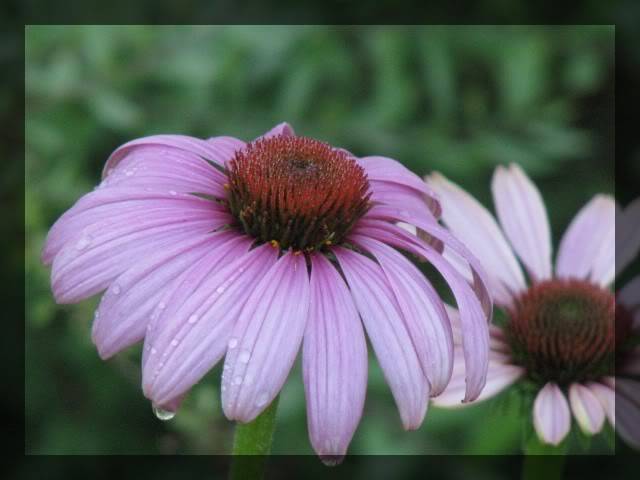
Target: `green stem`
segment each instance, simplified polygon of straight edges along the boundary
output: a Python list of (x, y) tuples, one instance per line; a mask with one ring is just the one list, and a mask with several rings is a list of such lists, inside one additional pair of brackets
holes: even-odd
[(275, 422), (279, 397), (276, 397), (273, 401), (255, 420), (246, 424), (237, 424), (235, 432), (232, 454), (233, 455), (230, 476), (230, 480), (257, 480), (263, 478), (265, 463), (270, 453), (275, 427)]
[(541, 443), (537, 437), (528, 442), (524, 452), (522, 471), (522, 480), (561, 480), (563, 476), (565, 459), (566, 446), (562, 445), (555, 447)]

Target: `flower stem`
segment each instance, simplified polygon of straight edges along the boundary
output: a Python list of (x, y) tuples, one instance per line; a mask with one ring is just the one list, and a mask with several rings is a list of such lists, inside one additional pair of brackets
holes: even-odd
[(235, 432), (232, 454), (233, 455), (230, 476), (230, 480), (257, 480), (263, 478), (265, 463), (270, 452), (275, 428), (275, 422), (279, 397), (276, 397), (270, 405), (253, 421), (246, 424), (237, 424)]
[(541, 479), (548, 480), (561, 480), (563, 476), (566, 447), (563, 445), (555, 447), (541, 443), (537, 438), (530, 440), (525, 448), (523, 459), (522, 474), (522, 480), (537, 480)]

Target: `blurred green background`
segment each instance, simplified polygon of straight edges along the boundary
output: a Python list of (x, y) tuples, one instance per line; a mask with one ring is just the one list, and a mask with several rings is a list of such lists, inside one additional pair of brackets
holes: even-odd
[[(358, 155), (379, 154), (396, 158), (420, 175), (439, 169), (490, 206), (489, 179), (496, 164), (519, 162), (539, 185), (548, 206), (556, 243), (573, 214), (595, 193), (614, 191), (614, 27), (306, 27), (300, 26), (196, 27), (66, 27), (32, 26), (26, 28), (26, 353), (25, 368), (26, 452), (36, 454), (229, 453), (233, 426), (223, 417), (219, 400), (219, 367), (195, 387), (174, 421), (157, 421), (140, 390), (139, 348), (132, 349), (107, 362), (100, 361), (90, 339), (90, 324), (97, 299), (70, 306), (56, 306), (49, 289), (49, 269), (40, 264), (39, 255), (47, 229), (76, 199), (96, 185), (105, 159), (117, 146), (133, 138), (159, 133), (179, 133), (202, 137), (227, 134), (250, 140), (282, 120), (290, 122), (298, 132), (344, 147)], [(518, 453), (522, 444), (522, 415), (509, 394), (474, 407), (453, 412), (431, 409), (419, 431), (403, 432), (391, 395), (373, 358), (365, 411), (349, 452), (357, 454)], [(273, 453), (312, 453), (308, 440), (300, 368), (296, 365), (282, 394)], [(602, 440), (588, 446), (574, 441), (576, 452), (603, 449)]]

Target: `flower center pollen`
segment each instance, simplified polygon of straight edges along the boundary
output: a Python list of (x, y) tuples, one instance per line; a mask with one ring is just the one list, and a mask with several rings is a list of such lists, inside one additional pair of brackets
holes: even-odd
[(616, 359), (616, 350), (628, 338), (630, 330), (629, 316), (622, 311), (616, 311), (614, 294), (587, 281), (569, 279), (553, 279), (534, 285), (517, 299), (505, 329), (506, 335), (516, 362), (526, 368), (529, 378), (537, 382), (555, 381), (560, 384), (594, 379), (613, 372)]
[(308, 252), (341, 242), (357, 220), (363, 216), (370, 207), (370, 192), (367, 177), (362, 167), (344, 151), (336, 149), (327, 144), (310, 138), (293, 136), (276, 136), (254, 141), (236, 155), (228, 164), (229, 188), (229, 205), (231, 212), (238, 221), (245, 233), (264, 243), (269, 242), (283, 250), (289, 249)]

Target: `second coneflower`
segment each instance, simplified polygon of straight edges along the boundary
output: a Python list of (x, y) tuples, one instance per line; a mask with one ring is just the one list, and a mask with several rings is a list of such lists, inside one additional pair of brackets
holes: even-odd
[[(443, 219), (452, 232), (470, 239), (469, 248), (483, 260), (496, 304), (502, 308), (506, 317), (504, 324), (491, 326), (491, 350), (487, 386), (478, 400), (491, 397), (516, 382), (526, 384), (536, 392), (532, 420), (538, 436), (544, 443), (556, 445), (563, 441), (571, 429), (572, 416), (585, 434), (593, 435), (602, 429), (606, 418), (628, 444), (640, 449), (640, 376), (638, 340), (640, 329), (640, 278), (636, 278), (616, 296), (609, 288), (616, 275), (632, 261), (640, 247), (640, 201), (636, 201), (623, 212), (612, 197), (598, 194), (577, 214), (561, 240), (554, 270), (552, 266), (551, 236), (545, 207), (535, 186), (517, 165), (508, 168), (498, 167), (493, 178), (493, 196), (502, 231), (490, 213), (468, 194), (439, 174), (429, 176), (426, 181), (440, 196), (444, 206)], [(461, 405), (464, 365), (457, 361), (451, 383), (434, 403), (443, 406)], [(523, 263), (529, 278), (528, 283), (512, 249)], [(452, 319), (456, 316), (455, 309), (450, 309)]]
[[(318, 455), (334, 458), (344, 455), (361, 416), (365, 397), (367, 370), (366, 331), (396, 402), (405, 429), (418, 428), (425, 414), (429, 397), (440, 395), (449, 381), (453, 366), (452, 330), (443, 303), (430, 283), (399, 249), (427, 260), (443, 275), (456, 298), (460, 314), (466, 372), (465, 400), (476, 399), (484, 386), (488, 361), (487, 321), (491, 314), (491, 303), (480, 266), (463, 245), (437, 223), (441, 206), (424, 182), (394, 160), (381, 157), (356, 158), (348, 152), (310, 138), (296, 136), (290, 126), (283, 124), (249, 144), (229, 136), (206, 140), (167, 134), (135, 140), (117, 149), (108, 160), (100, 187), (80, 199), (51, 229), (43, 253), (44, 263), (52, 263), (52, 287), (57, 302), (71, 304), (107, 289), (94, 316), (93, 339), (102, 358), (107, 358), (144, 338), (142, 388), (162, 418), (170, 417), (190, 388), (224, 357), (221, 404), (228, 419), (252, 422), (278, 396), (301, 347), (310, 439)], [(441, 254), (443, 246), (473, 272), (470, 284)], [(418, 227), (423, 235), (412, 235), (397, 225), (402, 222)]]

